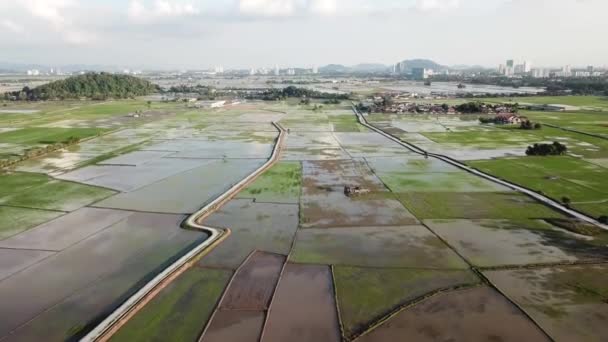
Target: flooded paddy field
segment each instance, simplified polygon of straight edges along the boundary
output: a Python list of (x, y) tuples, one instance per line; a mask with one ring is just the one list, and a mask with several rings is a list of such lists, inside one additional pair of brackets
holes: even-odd
[(280, 162), (266, 172), (252, 184), (239, 194), (238, 198), (253, 198), (256, 202), (298, 204), (301, 192), (302, 175), (301, 164), (298, 162)]
[(305, 229), (298, 231), (293, 251), (290, 257), (290, 261), (300, 263), (395, 268), (465, 269), (468, 265), (424, 226), (406, 226), (404, 227), (376, 227)]
[(581, 236), (576, 237), (566, 231), (558, 229), (546, 223), (535, 221), (517, 221), (483, 220), (474, 221), (468, 220), (429, 220), (424, 222), (428, 227), (453, 247), (472, 264), (479, 267), (511, 266), (535, 264), (566, 263), (580, 261), (602, 261), (608, 259), (608, 247), (592, 244), (587, 237)]
[(223, 227), (232, 229), (232, 234), (221, 244), (200, 261), (201, 266), (235, 269), (244, 262), (248, 255), (257, 250), (284, 255), (288, 255), (298, 226), (298, 206), (290, 204), (256, 203), (246, 199), (237, 199), (230, 202), (220, 210), (209, 217), (203, 224), (215, 227)]
[(548, 337), (512, 304), (497, 292), (488, 287), (478, 287), (434, 296), (411, 308), (406, 309), (357, 340), (370, 342), (391, 341), (407, 336), (417, 341), (455, 340), (460, 341), (486, 341), (490, 340), (513, 341), (551, 341)]
[[(346, 105), (327, 105), (321, 110), (285, 102), (255, 102), (214, 110), (194, 110), (178, 104), (152, 104), (152, 110), (166, 113), (135, 122), (124, 118), (147, 107), (143, 100), (85, 106), (77, 103), (58, 108), (30, 108), (41, 112), (29, 114), (5, 114), (0, 120), (7, 133), (31, 127), (19, 115), (31, 117), (33, 128), (110, 130), (59, 151), (15, 165), (16, 173), (0, 175), (11, 186), (0, 188), (0, 215), (13, 219), (0, 221), (0, 297), (4, 304), (1, 309), (0, 337), (8, 341), (61, 340), (80, 338), (165, 267), (209, 237), (202, 233), (181, 228), (184, 219), (262, 165), (269, 157), (279, 132), (270, 122), (277, 119), (289, 131), (281, 160), (205, 220), (203, 225), (230, 229), (231, 234), (160, 292), (111, 337), (116, 341), (301, 341), (398, 340), (402, 337), (460, 339), (544, 340), (546, 336), (503, 295), (519, 289), (496, 282), (500, 292), (486, 288), (472, 267), (479, 267), (491, 281), (513, 267), (531, 267), (535, 264), (604, 262), (606, 235), (580, 235), (542, 221), (565, 217), (534, 200), (471, 175), (438, 160), (426, 159), (358, 124)], [(500, 128), (480, 126), (475, 118), (417, 118), (409, 123), (406, 118), (378, 117), (377, 124), (426, 148), (476, 160), (516, 153), (527, 140), (511, 139)], [(582, 290), (574, 285), (568, 287), (592, 297), (584, 306), (560, 305), (557, 309), (587, 317), (591, 328), (597, 324), (604, 290), (585, 279)], [(601, 192), (601, 148), (583, 157), (597, 162), (563, 177), (583, 187)], [(548, 330), (557, 329), (553, 313), (535, 303), (528, 305), (552, 319), (536, 319), (521, 301), (515, 301)], [(0, 152), (17, 153), (28, 141), (0, 143)], [(451, 135), (485, 132), (473, 140), (448, 141)], [(574, 195), (573, 206), (601, 206)], [(344, 186), (360, 187), (362, 194), (345, 196)], [(524, 173), (543, 173), (546, 163)], [(500, 141), (494, 149), (490, 140), (494, 132)], [(579, 145), (581, 151), (598, 147)], [(591, 177), (575, 176), (583, 170)], [(584, 273), (593, 266), (580, 266)], [(67, 191), (57, 185), (70, 184)]]
[(484, 272), (488, 279), (510, 298), (519, 305), (556, 341), (603, 341), (608, 335), (608, 330), (605, 323), (608, 318), (608, 307), (606, 303), (608, 276), (606, 265), (582, 265), (532, 269), (521, 269)]
[[(179, 226), (184, 216), (170, 215), (112, 212), (104, 212), (109, 216), (104, 223), (92, 228), (90, 232), (68, 231), (63, 224), (68, 219), (60, 218), (61, 222), (52, 223), (40, 230), (29, 230), (23, 238), (16, 236), (2, 242), (2, 247), (18, 251), (24, 248), (58, 247), (53, 254), (30, 266), (22, 269), (0, 282), (0, 295), (4, 300), (2, 316), (7, 318), (0, 325), (0, 335), (5, 336), (11, 332), (11, 339), (22, 340), (21, 336), (38, 339), (44, 336), (54, 339), (62, 339), (77, 333), (104, 313), (118, 305), (117, 300), (130, 292), (137, 283), (155, 273), (160, 265), (180, 254), (190, 246), (207, 238), (204, 234), (183, 230)], [(51, 246), (45, 238), (53, 233), (45, 230), (64, 231), (62, 244)], [(71, 221), (87, 225), (88, 215), (78, 213)], [(82, 300), (82, 292), (87, 293), (87, 301)]]
[(193, 213), (224, 192), (261, 166), (266, 160), (216, 160), (209, 164), (189, 170), (135, 190), (119, 194), (96, 204), (100, 207), (150, 212), (173, 213)]
[(530, 219), (563, 218), (561, 214), (522, 194), (511, 192), (502, 193), (484, 192), (463, 193), (459, 192), (414, 192), (397, 194), (399, 199), (418, 219)]
[(211, 315), (221, 296), (224, 288), (229, 282), (232, 272), (223, 270), (203, 269), (194, 267), (186, 272), (168, 286), (121, 329), (112, 337), (111, 341), (196, 341), (202, 332), (205, 324)]
[(361, 268), (344, 266), (337, 266), (333, 269), (339, 310), (346, 337), (349, 338), (362, 333), (374, 323), (390, 314), (401, 306), (407, 305), (417, 299), (435, 291), (447, 290), (463, 286), (470, 286), (480, 282), (473, 272), (466, 270), (399, 269)]
[(267, 342), (298, 341), (319, 341), (336, 342), (341, 341), (338, 319), (333, 294), (333, 289), (331, 272), (328, 266), (288, 264), (285, 269), (277, 289), (261, 341)]

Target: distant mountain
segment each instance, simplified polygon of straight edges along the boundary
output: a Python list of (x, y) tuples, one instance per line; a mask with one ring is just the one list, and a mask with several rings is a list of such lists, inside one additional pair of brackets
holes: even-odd
[(355, 72), (384, 72), (390, 69), (389, 68), (389, 67), (383, 64), (373, 63), (362, 63), (364, 64), (359, 64), (352, 67), (350, 69)]
[(332, 64), (319, 68), (319, 72), (325, 74), (340, 74), (363, 73), (380, 73), (388, 71), (389, 67), (383, 64), (373, 63), (364, 63), (353, 66), (346, 66), (338, 64)]
[(330, 64), (326, 66), (324, 66), (319, 68), (319, 72), (322, 73), (328, 74), (337, 73), (346, 73), (350, 72), (350, 68), (343, 65), (337, 64)]
[(437, 70), (435, 71), (448, 69), (448, 67), (439, 64), (431, 60), (425, 59), (413, 59), (409, 60), (405, 60), (400, 63), (401, 67), (401, 72), (406, 73), (411, 73), (412, 69), (421, 68)]

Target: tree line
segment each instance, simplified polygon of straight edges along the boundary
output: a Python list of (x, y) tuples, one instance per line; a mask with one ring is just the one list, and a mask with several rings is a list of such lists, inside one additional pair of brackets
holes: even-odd
[(31, 101), (65, 99), (75, 99), (84, 98), (96, 100), (104, 100), (110, 98), (121, 99), (147, 95), (159, 91), (158, 86), (148, 81), (135, 77), (127, 75), (117, 75), (116, 74), (103, 73), (91, 73), (70, 77), (64, 80), (56, 81), (34, 88), (25, 87), (20, 91), (11, 92), (5, 93), (4, 98), (7, 100), (26, 100)]
[(263, 100), (269, 101), (286, 99), (287, 98), (308, 98), (315, 99), (338, 100), (347, 100), (350, 98), (350, 94), (333, 93), (329, 93), (321, 92), (305, 88), (301, 88), (293, 86), (289, 86), (282, 89), (269, 89), (263, 92), (260, 97)]

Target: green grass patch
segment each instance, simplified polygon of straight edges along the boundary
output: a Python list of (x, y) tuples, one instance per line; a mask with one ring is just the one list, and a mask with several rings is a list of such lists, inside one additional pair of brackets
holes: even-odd
[(425, 191), (428, 192), (445, 192), (449, 191), (460, 192), (493, 192), (506, 191), (507, 189), (501, 186), (477, 176), (463, 172), (435, 173), (411, 173), (391, 172), (389, 173), (377, 173), (378, 177), (386, 184), (391, 191), (396, 193)]
[(72, 182), (56, 180), (46, 175), (42, 174), (20, 173), (21, 172), (5, 174), (0, 175), (0, 183), (9, 185), (1, 190), (0, 204), (38, 209), (42, 209), (68, 211), (72, 211), (92, 203), (110, 196), (115, 193), (114, 191), (97, 187), (80, 184)]
[(367, 132), (368, 130), (367, 128), (358, 123), (356, 116), (354, 114), (350, 115), (328, 115), (329, 122), (333, 125), (333, 132)]
[(558, 157), (529, 157), (476, 161), (467, 162), (468, 164), (478, 169), (496, 176), (526, 187), (536, 191), (540, 191), (557, 201), (561, 201), (565, 197), (570, 199), (573, 207), (595, 217), (608, 214), (608, 203), (602, 202), (608, 199), (608, 169), (596, 165), (577, 158), (565, 156)]
[(254, 198), (259, 202), (274, 202), (279, 203), (283, 202), (290, 203), (298, 203), (301, 191), (302, 179), (301, 163), (297, 162), (279, 162), (263, 174), (252, 184), (239, 194), (239, 198)]
[(455, 192), (412, 192), (398, 194), (399, 200), (419, 219), (513, 219), (517, 220), (528, 219), (563, 218), (562, 214), (547, 207), (526, 196), (513, 192), (498, 192), (494, 193), (488, 192), (467, 193)]
[(191, 268), (174, 281), (129, 321), (112, 337), (110, 341), (157, 341), (161, 342), (176, 341), (176, 342), (197, 340), (219, 299), (232, 274), (230, 271), (195, 268)]
[(63, 215), (59, 212), (49, 211), (34, 209), (20, 208), (0, 206), (0, 240), (4, 239), (17, 234), (53, 219)]
[(26, 128), (14, 131), (7, 132), (0, 134), (0, 142), (27, 145), (63, 143), (68, 141), (71, 138), (83, 139), (99, 135), (107, 131), (106, 129), (96, 128), (55, 128), (34, 127), (30, 128)]
[(418, 298), (437, 290), (452, 288), (465, 285), (478, 283), (479, 279), (471, 272), (467, 270), (440, 270), (384, 269), (347, 267), (334, 267), (334, 273), (335, 283), (340, 312), (346, 336), (350, 338), (364, 331), (370, 324), (382, 318), (396, 309)]

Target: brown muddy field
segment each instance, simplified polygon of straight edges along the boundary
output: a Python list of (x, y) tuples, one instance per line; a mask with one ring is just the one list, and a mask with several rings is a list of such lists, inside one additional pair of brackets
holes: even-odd
[(229, 287), (219, 308), (226, 310), (266, 310), (270, 304), (270, 300), (273, 294), (286, 258), (285, 256), (261, 252), (255, 252), (238, 271)]
[(255, 342), (259, 341), (260, 335), (264, 324), (265, 314), (261, 311), (230, 311), (218, 310), (200, 341), (203, 342)]
[(333, 292), (332, 278), (330, 268), (325, 266), (288, 264), (280, 281), (269, 312), (269, 317), (263, 335), (262, 342), (308, 342), (312, 341), (335, 342), (341, 341), (339, 326)]
[(383, 324), (357, 340), (359, 342), (414, 341), (511, 341), (517, 342), (526, 341), (551, 341), (546, 335), (512, 304), (494, 290), (487, 287), (480, 287), (472, 289), (464, 290), (438, 295), (401, 312)]
[[(301, 223), (303, 228), (342, 227), (363, 226), (378, 226), (382, 225), (393, 226), (417, 224), (416, 218), (407, 211), (400, 202), (396, 200), (388, 190), (363, 161), (357, 160), (340, 161), (309, 161), (303, 163), (303, 193), (301, 199), (302, 208)], [(344, 194), (344, 186), (358, 186), (371, 192), (361, 196), (349, 197)]]

